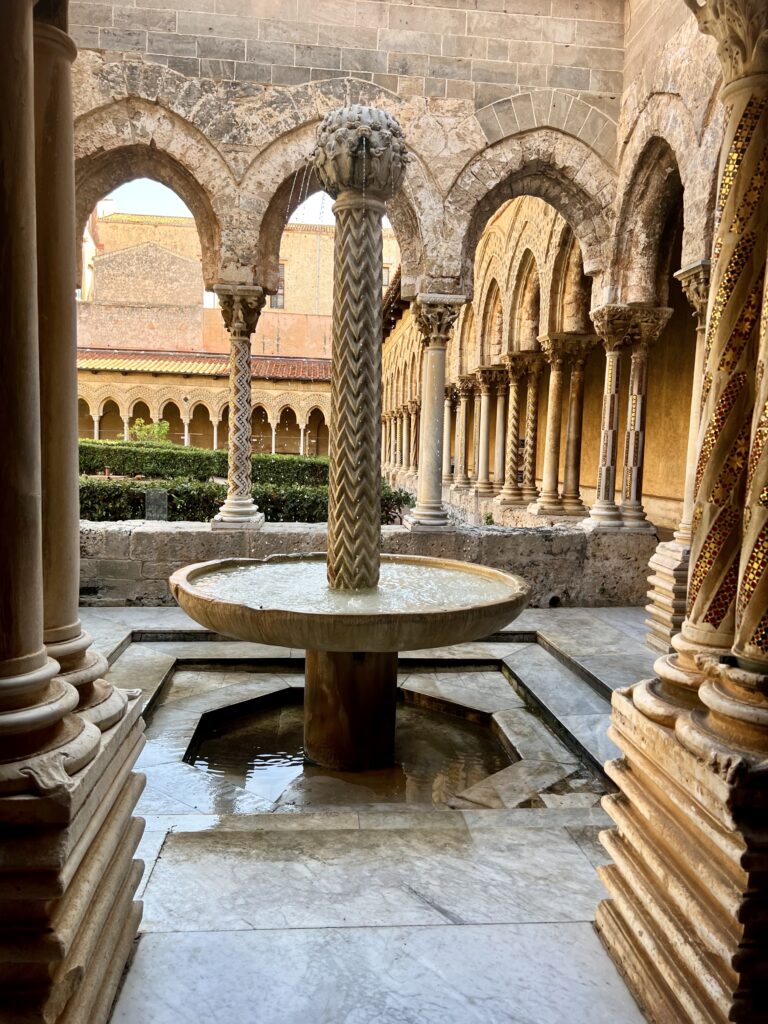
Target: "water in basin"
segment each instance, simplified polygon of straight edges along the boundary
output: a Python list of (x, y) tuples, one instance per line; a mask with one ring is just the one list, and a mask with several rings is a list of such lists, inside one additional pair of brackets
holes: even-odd
[(283, 609), (301, 613), (362, 614), (400, 613), (408, 610), (431, 611), (469, 607), (509, 598), (514, 589), (504, 582), (470, 571), (398, 561), (381, 561), (379, 588), (359, 591), (334, 590), (328, 586), (325, 560), (308, 559), (226, 567), (194, 578), (191, 582), (196, 590), (221, 600), (256, 609)]
[(397, 710), (395, 761), (392, 767), (374, 771), (354, 772), (334, 771), (304, 763), (302, 706), (290, 704), (256, 713), (213, 729), (207, 736), (200, 737), (185, 759), (200, 769), (210, 772), (275, 803), (279, 811), (299, 811), (318, 806), (357, 806), (375, 804), (412, 804), (442, 806), (452, 797), (510, 764), (510, 758), (488, 727), (451, 715), (400, 704)]

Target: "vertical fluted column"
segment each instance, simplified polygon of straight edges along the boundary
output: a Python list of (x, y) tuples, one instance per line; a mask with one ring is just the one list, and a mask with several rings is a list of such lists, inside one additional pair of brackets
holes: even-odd
[(478, 495), (485, 496), (492, 494), (493, 490), (490, 480), (489, 468), (490, 464), (490, 420), (491, 398), (493, 382), (493, 372), (489, 369), (478, 369), (476, 374), (480, 396), (480, 411), (477, 465), (476, 490)]
[(417, 500), (414, 509), (405, 519), (405, 525), (412, 529), (448, 528), (447, 512), (442, 505), (442, 456), (446, 345), (464, 299), (458, 296), (420, 295), (416, 307), (416, 318), (425, 345), (421, 412)]
[(73, 115), (71, 75), (76, 49), (66, 32), (47, 24), (34, 24), (37, 242), (37, 294), (39, 325), (40, 401), (46, 412), (41, 424), (42, 520), (44, 607), (44, 639), (49, 656), (60, 663), (61, 678), (78, 689), (78, 710), (89, 721), (105, 731), (125, 714), (127, 696), (100, 678), (108, 671), (107, 659), (91, 649), (91, 637), (83, 631), (79, 616), (80, 561), (77, 384), (76, 256)]
[(459, 402), (457, 412), (455, 446), (456, 444), (456, 454), (454, 480), (454, 487), (465, 489), (469, 486), (469, 478), (467, 470), (468, 438), (468, 408), (469, 398), (472, 393), (472, 385), (465, 377), (459, 381), (458, 390)]
[(57, 676), (59, 665), (48, 657), (44, 644), (41, 485), (40, 410), (35, 195), (35, 164), (32, 1), (0, 4), (0, 35), (5, 53), (0, 63), (0, 167), (0, 334), (0, 378), (4, 385), (0, 408), (0, 496), (0, 692), (0, 794), (34, 791), (48, 793), (67, 788), (69, 776), (93, 758), (100, 737), (97, 729), (72, 712), (78, 703), (78, 690)]
[(566, 430), (566, 446), (563, 490), (562, 494), (563, 514), (572, 515), (580, 515), (587, 511), (580, 494), (580, 479), (584, 393), (584, 366), (589, 350), (596, 341), (596, 337), (587, 335), (579, 338), (574, 338), (569, 342), (570, 368), (568, 415)]
[(228, 487), (226, 499), (214, 521), (214, 525), (231, 527), (241, 525), (255, 526), (264, 522), (264, 516), (259, 513), (252, 496), (252, 397), (251, 336), (255, 330), (266, 299), (263, 289), (257, 286), (221, 285), (215, 288), (230, 341), (229, 392)]
[(443, 424), (442, 480), (443, 484), (450, 485), (452, 481), (451, 439), (452, 427), (453, 387), (446, 387), (445, 392)]
[(644, 461), (648, 353), (651, 346), (659, 337), (672, 313), (671, 308), (633, 307), (632, 333), (636, 341), (631, 358), (627, 415), (625, 435), (622, 495), (620, 510), (624, 527), (632, 529), (653, 529), (653, 525), (647, 520), (642, 501), (642, 488)]
[(632, 322), (632, 312), (628, 306), (618, 305), (606, 305), (593, 310), (590, 315), (598, 335), (602, 341), (606, 356), (596, 497), (585, 524), (589, 528), (618, 528), (622, 526), (622, 518), (615, 500), (618, 437), (619, 397), (621, 378), (621, 365), (620, 348), (630, 333)]
[(495, 494), (500, 493), (503, 487), (505, 478), (505, 416), (507, 385), (505, 372), (502, 370), (497, 372), (495, 377), (496, 395), (496, 407), (494, 449), (494, 468), (493, 489)]
[(559, 514), (562, 510), (562, 503), (559, 493), (560, 442), (562, 419), (563, 377), (564, 353), (561, 340), (553, 336), (545, 336), (538, 339), (550, 367), (545, 444), (541, 491), (536, 501), (529, 510), (537, 514)]
[(415, 400), (409, 403), (410, 429), (410, 436), (409, 459), (408, 470), (409, 474), (414, 474), (417, 472), (418, 452), (418, 430), (419, 402)]
[(535, 479), (537, 454), (538, 416), (538, 398), (539, 382), (543, 364), (540, 356), (526, 356), (528, 374), (527, 385), (525, 435), (525, 446), (523, 456), (523, 479), (521, 493), (525, 502), (534, 501), (538, 496), (538, 492)]
[(518, 482), (520, 456), (519, 455), (519, 434), (521, 378), (524, 373), (523, 357), (518, 354), (511, 354), (504, 357), (509, 380), (509, 395), (507, 411), (505, 478), (504, 486), (496, 500), (500, 505), (519, 505), (524, 503), (521, 489)]

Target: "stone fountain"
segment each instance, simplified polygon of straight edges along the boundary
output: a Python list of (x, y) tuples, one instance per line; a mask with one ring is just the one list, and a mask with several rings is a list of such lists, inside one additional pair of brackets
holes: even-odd
[(353, 105), (327, 114), (319, 129), (313, 164), (324, 189), (335, 198), (336, 233), (335, 237), (328, 541), (328, 555), (276, 556), (265, 560), (229, 559), (188, 566), (170, 576), (171, 591), (182, 608), (207, 628), (244, 640), (305, 649), (304, 749), (309, 760), (331, 769), (362, 770), (387, 766), (393, 762), (397, 689), (397, 652), (471, 641), (487, 635), (512, 620), (526, 605), (529, 589), (522, 579), (501, 571), (456, 561), (412, 556), (381, 556), (380, 548), (381, 348), (382, 219), (386, 203), (402, 186), (408, 156), (399, 123), (384, 110)]

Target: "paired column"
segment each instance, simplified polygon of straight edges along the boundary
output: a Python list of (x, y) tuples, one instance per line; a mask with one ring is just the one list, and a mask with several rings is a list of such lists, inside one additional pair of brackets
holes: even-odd
[(212, 442), (213, 450), (218, 450), (218, 434), (219, 420), (213, 420), (212, 423), (212, 433), (213, 431)]
[(475, 379), (473, 387), (473, 415), (472, 446), (472, 470), (470, 476), (473, 483), (476, 488), (479, 477), (479, 462), (480, 442), (481, 420), (481, 392)]
[(35, 169), (37, 220), (37, 296), (39, 321), (40, 401), (46, 412), (41, 424), (42, 511), (44, 638), (48, 654), (60, 664), (60, 678), (78, 689), (78, 712), (102, 731), (116, 723), (126, 711), (127, 696), (100, 678), (108, 672), (107, 659), (91, 649), (91, 637), (83, 631), (79, 617), (79, 484), (76, 356), (77, 350), (75, 198), (71, 76), (76, 47), (65, 33), (48, 24), (36, 23), (34, 35), (35, 79)]
[(647, 520), (642, 501), (642, 488), (644, 459), (648, 352), (650, 347), (659, 337), (672, 313), (672, 309), (634, 306), (632, 330), (636, 343), (631, 356), (631, 362), (624, 453), (622, 496), (620, 510), (624, 527), (631, 529), (653, 529), (653, 525)]
[(416, 506), (403, 523), (410, 529), (431, 529), (448, 527), (448, 515), (442, 504), (442, 458), (446, 347), (449, 336), (464, 301), (464, 297), (452, 296), (420, 295), (415, 308), (417, 322), (425, 345), (422, 391), (422, 406), (419, 453), (419, 469)]
[(300, 429), (300, 455), (304, 457), (305, 451), (305, 438), (306, 426), (301, 424)]
[(536, 514), (558, 514), (563, 510), (559, 492), (560, 441), (562, 420), (564, 349), (560, 338), (555, 336), (544, 336), (539, 338), (539, 342), (550, 367), (549, 387), (544, 458), (542, 476), (542, 487), (538, 498), (528, 511)]
[(100, 415), (90, 414), (93, 422), (93, 439), (98, 440), (100, 436)]
[[(212, 525), (218, 527), (254, 527), (264, 523), (264, 516), (259, 513), (252, 496), (252, 457), (251, 336), (255, 330), (265, 302), (264, 290), (259, 286), (221, 285), (215, 287), (230, 340), (229, 397), (228, 485), (227, 497)], [(272, 449), (274, 454), (274, 429)]]
[(499, 505), (523, 505), (524, 501), (518, 479), (520, 459), (519, 444), (519, 424), (520, 414), (521, 382), (525, 374), (524, 357), (517, 353), (506, 355), (503, 359), (506, 367), (509, 383), (509, 396), (507, 410), (505, 474), (504, 485), (496, 500)]
[(768, 381), (764, 369), (768, 354), (768, 322), (764, 284), (768, 243), (768, 195), (765, 168), (765, 141), (768, 136), (768, 9), (762, 0), (735, 0), (728, 4), (687, 0), (703, 31), (715, 37), (725, 80), (721, 95), (728, 112), (721, 160), (696, 465), (686, 620), (673, 642), (675, 653), (656, 661), (657, 678), (614, 693), (612, 736), (626, 756), (605, 766), (621, 792), (603, 802), (619, 828), (601, 835), (614, 864), (600, 871), (612, 898), (598, 907), (597, 928), (651, 1020), (718, 1022), (759, 1020), (765, 1013), (765, 977), (768, 970), (764, 907), (768, 904), (767, 860), (768, 648)]
[(632, 322), (632, 312), (628, 306), (609, 304), (589, 312), (597, 333), (604, 346), (606, 357), (602, 411), (600, 446), (596, 498), (585, 524), (589, 529), (606, 528), (618, 528), (622, 526), (622, 517), (615, 500), (618, 439), (619, 397), (621, 378), (621, 364), (620, 349), (630, 333)]
[(416, 400), (409, 402), (408, 408), (410, 421), (410, 430), (409, 435), (410, 443), (408, 457), (408, 474), (416, 474), (418, 465), (418, 422), (420, 403)]
[(582, 515), (587, 511), (580, 494), (580, 479), (584, 393), (584, 366), (590, 350), (598, 339), (592, 335), (584, 336), (572, 336), (567, 343), (570, 357), (570, 373), (564, 480), (562, 496), (562, 514), (571, 515)]
[(471, 379), (462, 376), (457, 387), (458, 397), (458, 403), (456, 420), (455, 455), (454, 487), (465, 489), (469, 487), (470, 480), (467, 469), (468, 441), (468, 407), (470, 397), (473, 393), (473, 385)]
[(490, 419), (491, 401), (494, 379), (493, 371), (489, 367), (476, 370), (477, 386), (479, 391), (480, 401), (479, 430), (478, 446), (476, 455), (477, 461), (476, 491), (479, 496), (488, 496), (494, 493), (490, 480)]
[(538, 496), (535, 478), (537, 454), (538, 414), (538, 397), (539, 381), (543, 366), (542, 358), (538, 355), (526, 354), (524, 358), (527, 366), (527, 390), (526, 409), (525, 446), (523, 456), (523, 471), (522, 496), (525, 502), (534, 501)]
[(130, 417), (125, 416), (127, 417), (123, 417), (123, 437), (124, 441), (128, 441), (130, 437)]
[(494, 470), (493, 489), (495, 494), (501, 493), (505, 479), (505, 415), (507, 384), (504, 370), (498, 370), (495, 376), (496, 400), (495, 435), (494, 440)]
[(447, 386), (445, 393), (443, 427), (442, 479), (443, 484), (450, 485), (452, 481), (451, 456), (451, 439), (453, 395), (453, 389)]
[(402, 410), (402, 449), (401, 468), (404, 473), (408, 472), (410, 461), (410, 415), (407, 406)]

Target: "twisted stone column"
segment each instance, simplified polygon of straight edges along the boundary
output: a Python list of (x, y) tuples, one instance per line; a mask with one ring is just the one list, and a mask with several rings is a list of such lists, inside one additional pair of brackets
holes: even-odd
[(258, 286), (220, 285), (215, 287), (226, 328), (230, 337), (229, 393), (228, 484), (227, 497), (212, 525), (229, 528), (246, 526), (252, 528), (264, 523), (264, 516), (259, 513), (252, 496), (252, 456), (251, 336), (255, 330), (266, 299), (263, 289)]
[(615, 498), (619, 403), (621, 375), (620, 348), (630, 333), (632, 322), (632, 311), (628, 306), (616, 305), (606, 305), (589, 312), (597, 333), (602, 341), (606, 354), (599, 461), (596, 497), (585, 525), (589, 529), (622, 527), (622, 519)]
[(509, 396), (507, 412), (505, 477), (504, 486), (495, 501), (501, 505), (520, 505), (524, 503), (521, 489), (518, 483), (519, 463), (520, 382), (524, 372), (523, 358), (518, 354), (510, 354), (503, 357), (509, 380)]
[(638, 339), (631, 356), (628, 405), (625, 437), (622, 498), (620, 509), (624, 527), (632, 529), (653, 529), (653, 525), (647, 521), (642, 502), (642, 487), (644, 460), (647, 376), (647, 362), (649, 348), (659, 337), (672, 313), (669, 308), (633, 307), (633, 336)]
[(704, 366), (706, 315), (709, 290), (710, 260), (703, 260), (676, 273), (696, 319), (696, 349), (693, 375), (682, 516), (672, 541), (660, 542), (649, 562), (650, 604), (646, 606), (648, 632), (645, 643), (665, 654), (670, 652), (672, 638), (681, 628), (685, 615), (694, 495), (694, 484), (698, 449), (697, 444), (701, 410), (700, 399)]
[(525, 502), (534, 501), (538, 496), (538, 491), (535, 480), (537, 451), (538, 417), (538, 397), (539, 381), (543, 366), (542, 357), (537, 355), (525, 355), (528, 372), (526, 407), (525, 444), (523, 456), (523, 480), (521, 493)]
[(500, 493), (505, 481), (505, 415), (507, 386), (506, 375), (505, 371), (497, 371), (495, 375), (496, 401), (495, 435), (494, 440), (494, 470), (493, 489), (496, 494)]
[(451, 417), (453, 398), (453, 393), (452, 388), (448, 387), (445, 391), (444, 409), (443, 418), (443, 441), (442, 464), (442, 483), (448, 485), (452, 483), (451, 458)]
[(490, 408), (494, 377), (492, 370), (485, 368), (476, 370), (476, 375), (480, 397), (479, 435), (478, 444), (476, 490), (477, 494), (481, 496), (491, 495), (493, 490), (490, 480), (489, 470), (490, 454)]
[(461, 378), (458, 385), (458, 406), (456, 422), (456, 454), (454, 478), (454, 487), (464, 489), (468, 488), (470, 482), (467, 470), (468, 440), (468, 409), (469, 397), (473, 393), (472, 382), (466, 378)]
[(548, 397), (545, 448), (541, 491), (535, 503), (528, 510), (535, 514), (557, 514), (563, 510), (559, 492), (560, 443), (562, 415), (564, 350), (560, 339), (555, 336), (544, 336), (538, 339), (550, 367), (549, 392)]
[(764, 282), (768, 236), (766, 145), (768, 134), (768, 7), (762, 0), (687, 0), (703, 31), (716, 37), (723, 73), (727, 123), (721, 159), (698, 444), (686, 620), (672, 643), (676, 653), (656, 662), (657, 678), (613, 694), (612, 736), (626, 756), (605, 766), (621, 791), (603, 802), (619, 828), (600, 836), (614, 863), (600, 872), (612, 898), (598, 907), (596, 924), (611, 955), (619, 963), (649, 1019), (663, 1021), (753, 1022), (765, 1015), (765, 979), (768, 968), (765, 907), (768, 903), (768, 828), (764, 811), (768, 803), (768, 651), (766, 647), (766, 497), (768, 485), (765, 365), (768, 343), (762, 336), (755, 374), (755, 349), (761, 319), (767, 330)]
[(566, 446), (563, 489), (562, 496), (562, 514), (571, 515), (581, 515), (587, 510), (580, 496), (580, 478), (584, 390), (584, 366), (589, 352), (598, 339), (592, 335), (570, 337), (566, 346), (570, 357), (570, 371), (568, 413), (566, 432)]
[(418, 466), (418, 423), (420, 404), (418, 401), (409, 402), (410, 426), (409, 474), (416, 474)]
[(449, 528), (448, 515), (442, 504), (442, 457), (446, 346), (451, 331), (464, 301), (462, 296), (419, 295), (416, 305), (416, 319), (425, 344), (419, 458), (419, 471), (416, 506), (403, 522), (411, 531)]
[(71, 70), (77, 50), (67, 34), (49, 24), (36, 23), (34, 33), (35, 79), (35, 119), (37, 234), (37, 294), (39, 325), (40, 401), (46, 413), (41, 422), (44, 639), (49, 657), (60, 663), (60, 678), (78, 689), (80, 715), (104, 731), (118, 721), (126, 711), (128, 696), (102, 679), (109, 667), (106, 658), (92, 649), (90, 636), (83, 631), (79, 617), (80, 556), (77, 391), (77, 350), (75, 200)]

